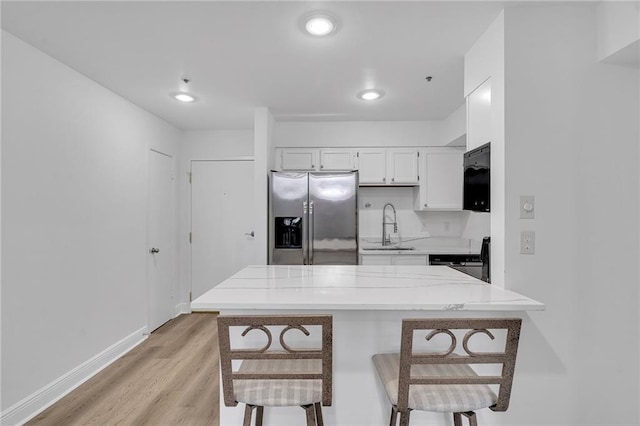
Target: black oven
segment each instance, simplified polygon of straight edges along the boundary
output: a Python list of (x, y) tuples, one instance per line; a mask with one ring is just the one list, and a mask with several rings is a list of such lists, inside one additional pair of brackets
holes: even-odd
[(463, 202), (463, 210), (467, 210), (481, 212), (490, 212), (490, 142), (473, 150), (469, 151), (464, 154)]

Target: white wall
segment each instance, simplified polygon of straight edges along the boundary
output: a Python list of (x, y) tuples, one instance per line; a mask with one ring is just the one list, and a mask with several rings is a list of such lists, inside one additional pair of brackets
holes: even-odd
[(140, 342), (147, 324), (146, 301), (146, 182), (148, 151), (152, 148), (175, 155), (180, 134), (178, 130), (3, 31), (2, 36), (2, 251), (2, 414), (124, 338)]
[(257, 108), (255, 112), (254, 138), (255, 168), (255, 187), (254, 198), (256, 213), (256, 218), (255, 243), (264, 248), (261, 252), (261, 264), (268, 264), (268, 171), (275, 169), (275, 145), (274, 141), (275, 123), (274, 119), (268, 108)]
[(452, 113), (445, 119), (438, 123), (436, 128), (440, 134), (435, 138), (448, 146), (461, 146), (466, 147), (466, 105), (462, 104), (459, 108)]
[(274, 141), (275, 147), (338, 147), (369, 146), (373, 147), (384, 146), (444, 146), (452, 140), (442, 140), (442, 126), (439, 122), (419, 121), (407, 121), (389, 122), (381, 121), (371, 122), (363, 121), (359, 122), (346, 121), (342, 122), (275, 122), (274, 133)]
[[(439, 212), (435, 211), (427, 212), (413, 211), (413, 187), (361, 187), (358, 194), (359, 216), (359, 235), (363, 238), (381, 240), (382, 232), (382, 209), (386, 203), (393, 203), (397, 213), (398, 233), (401, 238), (434, 237), (461, 237), (466, 229), (470, 212)], [(479, 241), (478, 236), (473, 237)]]
[[(506, 194), (505, 214), (506, 238), (505, 282), (508, 288), (546, 303), (547, 311), (532, 314), (524, 325), (511, 407), (501, 421), (510, 425), (639, 425), (639, 302), (638, 239), (639, 78), (638, 70), (597, 63), (595, 6), (512, 8), (505, 9)], [(535, 220), (519, 220), (518, 197), (523, 194), (534, 195), (536, 200)], [(526, 229), (536, 231), (536, 255), (519, 255), (519, 232)]]
[(190, 313), (189, 294), (191, 290), (191, 248), (187, 237), (191, 231), (191, 193), (188, 175), (191, 170), (191, 162), (199, 160), (218, 160), (236, 158), (254, 158), (254, 131), (250, 129), (241, 129), (239, 130), (223, 130), (183, 131), (180, 146), (178, 182), (180, 190), (179, 198), (180, 216), (180, 233), (179, 242), (181, 273), (180, 285), (178, 291), (180, 297), (181, 311)]
[(625, 49), (635, 49), (636, 62), (640, 46), (640, 3), (636, 1), (603, 1), (598, 3), (598, 12), (597, 16), (598, 30), (597, 34), (598, 46), (597, 54), (599, 60), (603, 60)]

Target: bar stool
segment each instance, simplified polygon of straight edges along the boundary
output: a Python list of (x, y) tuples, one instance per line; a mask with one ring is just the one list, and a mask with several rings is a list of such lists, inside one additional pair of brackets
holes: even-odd
[[(330, 406), (332, 402), (332, 315), (299, 315), (237, 316), (219, 315), (218, 320), (218, 332), (221, 372), (224, 401), (225, 406), (235, 406), (239, 403), (245, 403), (245, 409), (243, 426), (250, 426), (254, 408), (256, 412), (255, 426), (262, 426), (264, 407), (293, 406), (300, 406), (305, 410), (307, 426), (323, 426), (321, 406)], [(233, 327), (243, 327), (242, 338), (253, 330), (259, 330), (265, 334), (267, 341), (263, 347), (246, 349), (232, 346), (229, 330)], [(319, 326), (321, 337), (320, 345), (309, 348), (293, 348), (285, 342), (285, 334), (292, 330), (297, 330), (308, 337), (313, 326)], [(281, 329), (279, 336), (280, 348), (271, 349), (273, 329)], [(235, 370), (233, 360), (242, 360)]]
[[(400, 353), (377, 354), (372, 357), (377, 374), (384, 387), (392, 406), (390, 425), (395, 426), (399, 414), (401, 426), (409, 426), (410, 411), (417, 410), (445, 413), (453, 413), (454, 426), (462, 426), (462, 415), (467, 418), (470, 426), (478, 426), (474, 410), (489, 408), (494, 411), (506, 411), (509, 404), (522, 319), (403, 319), (402, 326)], [(438, 334), (446, 335), (452, 342), (444, 352), (434, 352), (414, 351), (414, 331), (418, 335), (424, 335), (428, 342)], [(504, 344), (497, 352), (475, 352), (469, 349), (470, 338), (483, 333), (486, 344), (495, 339), (494, 333), (502, 333)], [(496, 375), (480, 375), (472, 368), (472, 364), (501, 364), (501, 373)], [(452, 330), (467, 330), (462, 340), (462, 353), (456, 353), (457, 337)], [(489, 385), (498, 385), (497, 395)], [(421, 345), (416, 339), (415, 346)]]

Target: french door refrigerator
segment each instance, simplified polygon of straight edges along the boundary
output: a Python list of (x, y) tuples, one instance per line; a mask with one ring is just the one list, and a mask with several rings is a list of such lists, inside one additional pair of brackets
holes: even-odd
[(273, 172), (269, 176), (269, 264), (292, 265), (331, 265), (358, 264), (357, 204), (358, 172), (338, 172), (334, 173), (312, 172)]

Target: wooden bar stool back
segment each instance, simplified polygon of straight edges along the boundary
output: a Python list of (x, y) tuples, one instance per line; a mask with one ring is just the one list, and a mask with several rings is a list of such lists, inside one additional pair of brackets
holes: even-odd
[[(305, 410), (307, 426), (323, 426), (321, 406), (330, 406), (332, 402), (332, 315), (276, 315), (236, 316), (220, 315), (218, 319), (218, 331), (222, 385), (225, 406), (235, 406), (239, 403), (245, 403), (244, 426), (250, 426), (254, 408), (256, 412), (255, 426), (262, 426), (264, 406), (300, 406)], [(242, 337), (254, 330), (264, 333), (267, 343), (262, 347), (250, 348), (232, 346), (230, 329), (234, 327), (244, 328)], [(302, 348), (293, 348), (285, 342), (285, 334), (291, 332), (291, 338), (300, 338), (311, 334), (309, 330), (319, 330), (320, 340)], [(279, 348), (272, 348), (273, 338), (272, 331), (279, 332)]]
[[(401, 426), (408, 426), (411, 410), (453, 413), (455, 426), (462, 426), (462, 416), (466, 417), (471, 426), (478, 426), (474, 411), (483, 408), (489, 408), (494, 411), (506, 411), (509, 404), (522, 319), (462, 319), (406, 319), (402, 321), (401, 353), (377, 354), (372, 357), (377, 374), (385, 389), (392, 406), (390, 425), (395, 426), (399, 414)], [(414, 351), (414, 345), (425, 345), (439, 334), (446, 335), (445, 340), (450, 340), (450, 346), (442, 352), (424, 351)], [(474, 342), (488, 346), (494, 338), (494, 333), (499, 335), (504, 343), (497, 351), (474, 352), (469, 347), (471, 338), (475, 335)], [(480, 375), (476, 372), (482, 364), (499, 365), (500, 374)], [(459, 343), (455, 330), (466, 330), (462, 342), (462, 348), (455, 352)], [(414, 336), (424, 336), (427, 342), (421, 342)], [(479, 365), (475, 370), (470, 365)]]

